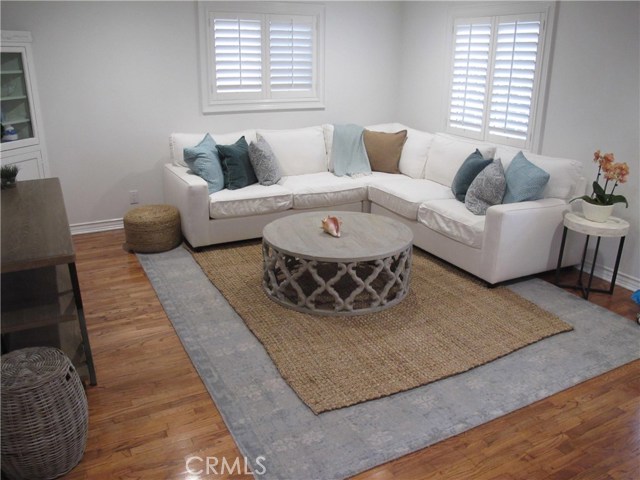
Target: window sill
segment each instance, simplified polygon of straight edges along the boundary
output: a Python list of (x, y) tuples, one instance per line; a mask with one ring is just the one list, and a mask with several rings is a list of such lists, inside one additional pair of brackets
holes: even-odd
[(248, 102), (244, 103), (236, 102), (222, 102), (203, 106), (203, 113), (207, 114), (246, 113), (251, 112), (292, 111), (301, 110), (324, 110), (325, 106), (323, 102), (318, 100), (310, 100), (308, 101), (278, 101)]

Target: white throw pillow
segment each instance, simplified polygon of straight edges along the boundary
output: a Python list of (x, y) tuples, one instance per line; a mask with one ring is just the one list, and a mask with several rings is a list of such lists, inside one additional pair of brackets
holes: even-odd
[(480, 151), (485, 159), (493, 159), (497, 146), (480, 142), (468, 141), (444, 134), (439, 133), (434, 136), (429, 149), (428, 157), (425, 168), (425, 178), (450, 187), (457, 172), (467, 157), (477, 149)]
[(325, 147), (327, 166), (327, 171), (333, 172), (333, 166), (331, 160), (331, 155), (332, 149), (334, 128), (333, 124), (323, 124), (322, 126), (325, 143)]
[[(178, 166), (188, 167), (184, 160), (183, 152), (184, 148), (196, 146), (203, 138), (207, 133), (172, 133), (170, 136), (170, 148), (171, 158), (174, 164)], [(216, 144), (227, 145), (234, 144), (240, 137), (244, 136), (248, 144), (256, 140), (255, 130), (251, 129), (229, 133), (221, 134), (210, 133)]]
[[(583, 194), (574, 191), (582, 174), (582, 163), (576, 160), (534, 154), (523, 150), (525, 157), (532, 163), (547, 172), (550, 176), (549, 180), (542, 193), (542, 198), (558, 198), (567, 200), (574, 197)], [(507, 146), (499, 145), (496, 152), (495, 157), (500, 158), (504, 167), (505, 172), (513, 159), (521, 149)]]
[(283, 130), (258, 130), (257, 134), (265, 139), (271, 147), (278, 161), (282, 175), (287, 176), (323, 172), (327, 171), (325, 139), (322, 126), (315, 126), (306, 128)]
[(407, 139), (404, 145), (399, 163), (399, 169), (401, 173), (416, 179), (424, 178), (424, 172), (432, 140), (434, 136), (430, 133), (409, 128), (407, 128)]

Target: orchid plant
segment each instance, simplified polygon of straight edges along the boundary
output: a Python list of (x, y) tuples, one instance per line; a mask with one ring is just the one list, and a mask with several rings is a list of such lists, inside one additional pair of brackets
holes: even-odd
[[(598, 171), (596, 179), (593, 183), (593, 191), (591, 195), (586, 195), (572, 199), (571, 201), (580, 199), (593, 205), (608, 206), (618, 203), (624, 203), (628, 209), (628, 203), (625, 197), (621, 195), (614, 195), (614, 191), (618, 185), (626, 182), (629, 174), (629, 168), (627, 163), (615, 163), (614, 153), (607, 153), (603, 155), (599, 149), (594, 154), (593, 162), (598, 164)], [(599, 184), (601, 175), (605, 180), (604, 187)], [(607, 189), (612, 181), (613, 185), (607, 194)]]

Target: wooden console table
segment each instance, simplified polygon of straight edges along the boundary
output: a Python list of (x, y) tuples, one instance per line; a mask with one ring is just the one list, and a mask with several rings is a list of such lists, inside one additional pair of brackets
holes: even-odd
[[(62, 265), (67, 265), (71, 282), (84, 353), (88, 369), (90, 385), (97, 384), (91, 349), (87, 330), (75, 261), (76, 259), (60, 183), (58, 178), (43, 179), (17, 182), (16, 187), (3, 190), (1, 194), (1, 246), (1, 270), (2, 274)], [(2, 334), (40, 327), (62, 321), (64, 316), (57, 318), (51, 317), (51, 309), (39, 307), (28, 313), (20, 311), (2, 315)]]

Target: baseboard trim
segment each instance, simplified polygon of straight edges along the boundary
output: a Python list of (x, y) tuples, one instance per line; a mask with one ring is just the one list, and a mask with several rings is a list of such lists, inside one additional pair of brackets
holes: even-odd
[(80, 223), (70, 225), (71, 234), (74, 235), (107, 231), (120, 229), (124, 228), (122, 217), (114, 219), (90, 222)]
[[(619, 271), (616, 280), (616, 285), (627, 289), (633, 292), (640, 289), (640, 279)], [(611, 281), (613, 274), (613, 268), (606, 266), (600, 266), (596, 264), (593, 275), (606, 281)], [(592, 263), (590, 262), (585, 262), (584, 271), (586, 279), (591, 269)], [(579, 269), (578, 265), (575, 269)]]

